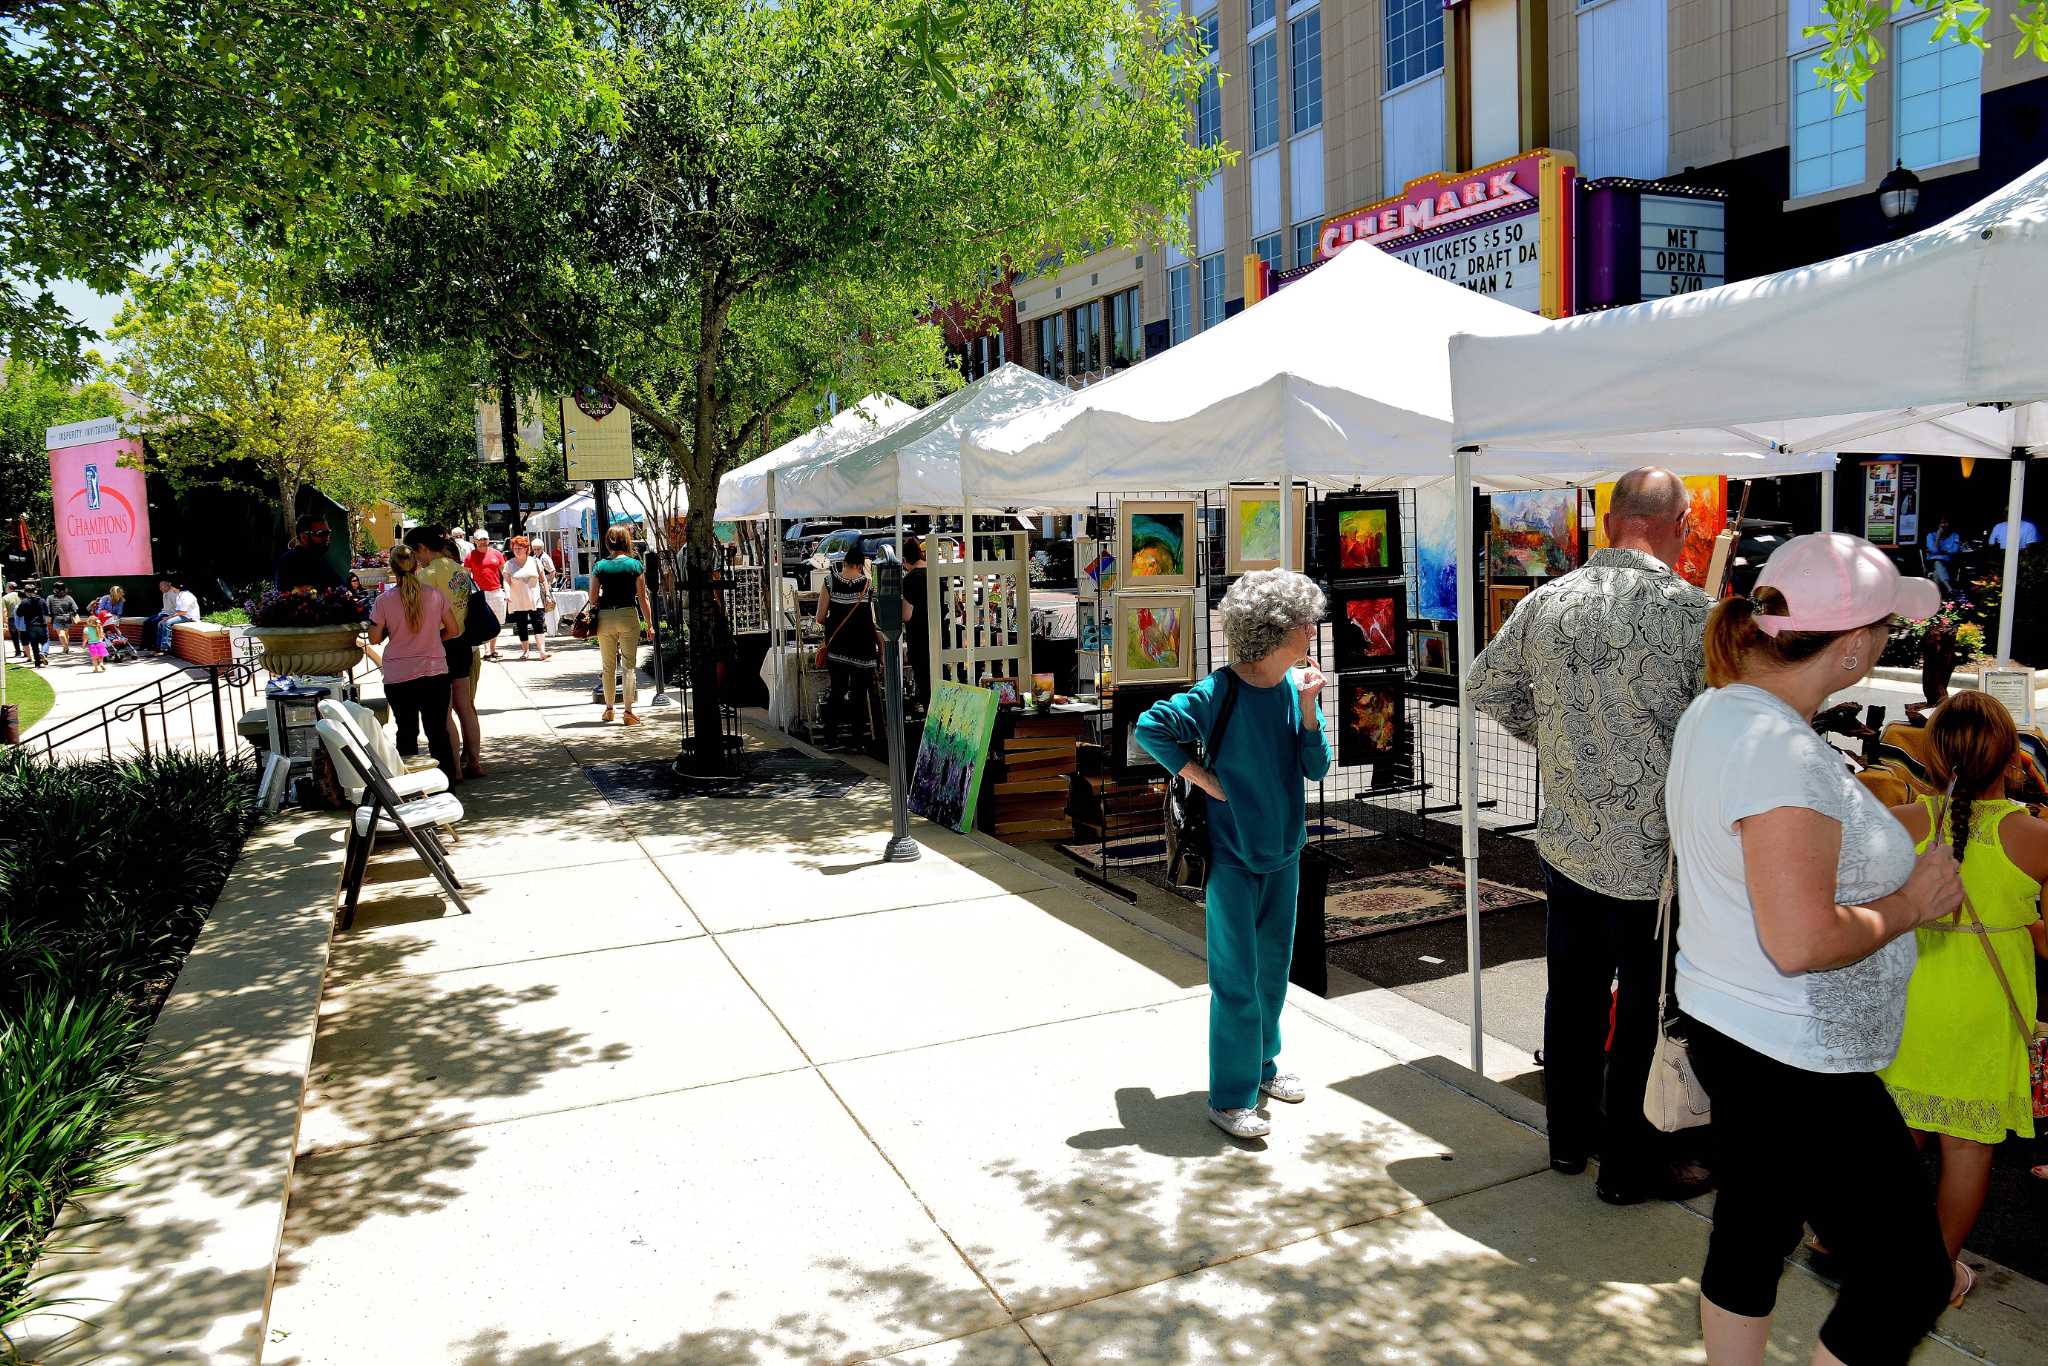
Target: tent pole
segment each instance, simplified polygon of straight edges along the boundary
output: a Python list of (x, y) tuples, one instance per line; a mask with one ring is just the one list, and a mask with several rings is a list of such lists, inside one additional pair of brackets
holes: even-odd
[(1280, 482), (1279, 515), (1280, 564), (1282, 568), (1291, 569), (1300, 568), (1289, 563), (1289, 553), (1291, 545), (1291, 479), (1284, 474)]
[(1835, 529), (1835, 470), (1829, 469), (1820, 472), (1820, 497), (1819, 530), (1823, 533), (1832, 533)]
[(2011, 656), (2018, 563), (2022, 537), (2020, 533), (2027, 453), (2024, 448), (2014, 447), (2010, 464), (2006, 524), (2007, 540), (2004, 549), (2001, 598), (1995, 659), (1999, 664), (2011, 664)]
[(1460, 674), (1457, 731), (1468, 970), (1472, 1014), (1470, 1046), (1471, 1070), (1483, 1076), (1483, 1013), (1479, 905), (1478, 780), (1474, 705), (1464, 683), (1475, 655), (1476, 638), (1473, 548), (1475, 536), (1473, 466), (1474, 447), (1461, 447), (1454, 454), (1454, 468), (1457, 586), (1457, 657)]

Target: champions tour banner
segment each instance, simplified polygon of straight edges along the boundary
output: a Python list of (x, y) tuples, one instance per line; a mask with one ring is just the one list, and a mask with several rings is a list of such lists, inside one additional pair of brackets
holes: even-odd
[(48, 428), (46, 443), (51, 463), (53, 514), (60, 573), (73, 581), (149, 575), (153, 568), (141, 441), (123, 435), (121, 417), (108, 417)]

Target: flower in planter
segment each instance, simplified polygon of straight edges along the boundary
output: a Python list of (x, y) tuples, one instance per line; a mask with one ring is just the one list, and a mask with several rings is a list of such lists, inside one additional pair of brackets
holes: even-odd
[(248, 606), (251, 623), (256, 627), (309, 627), (358, 625), (366, 619), (364, 604), (344, 587), (317, 589), (303, 587), (287, 591), (266, 593), (260, 602)]

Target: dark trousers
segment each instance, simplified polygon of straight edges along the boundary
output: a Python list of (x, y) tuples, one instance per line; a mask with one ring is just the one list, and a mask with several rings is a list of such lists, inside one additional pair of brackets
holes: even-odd
[(878, 670), (840, 663), (827, 657), (829, 686), (823, 707), (823, 718), (828, 735), (856, 739), (881, 737), (883, 733), (875, 687)]
[[(1582, 886), (1545, 863), (1548, 984), (1544, 1028), (1544, 1077), (1551, 1156), (1580, 1159), (1596, 1151), (1602, 1155), (1601, 1182), (1610, 1187), (1639, 1186), (1649, 1181), (1660, 1159), (1659, 1134), (1644, 1116), (1644, 1095), (1657, 1032), (1658, 940), (1656, 902), (1614, 899)], [(1611, 1008), (1613, 1012), (1613, 1044), (1607, 1048)]]
[(25, 622), (24, 639), (28, 655), (34, 667), (41, 667), (44, 662), (44, 647), (47, 642), (47, 623), (40, 619)]
[(543, 609), (531, 609), (508, 613), (518, 638), (523, 645), (531, 637), (544, 639), (545, 631), (545, 613)]
[(448, 725), (453, 680), (448, 674), (442, 673), (397, 683), (387, 683), (385, 689), (396, 729), (395, 747), (401, 756), (411, 758), (417, 754), (419, 731), (424, 727), (429, 753), (452, 783), (459, 779), (459, 771)]
[(1946, 1305), (1954, 1275), (1913, 1139), (1879, 1077), (1871, 1073), (1817, 1073), (1786, 1065), (1695, 1021), (1690, 1026), (1691, 1058), (1713, 1104), (1719, 1156), (1716, 1169), (1719, 1186), (1706, 1264), (1701, 1279), (1702, 1296), (1726, 1311), (1754, 1318), (1772, 1314), (1783, 1264), (1809, 1221), (1840, 1272), (1841, 1287), (1818, 1339), (1847, 1366), (1904, 1364)]

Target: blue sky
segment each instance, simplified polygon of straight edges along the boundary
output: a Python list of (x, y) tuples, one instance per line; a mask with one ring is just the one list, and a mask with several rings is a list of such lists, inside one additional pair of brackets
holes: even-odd
[(81, 283), (73, 280), (62, 280), (52, 284), (52, 292), (60, 305), (75, 317), (79, 318), (104, 338), (120, 302), (120, 296), (99, 294)]

